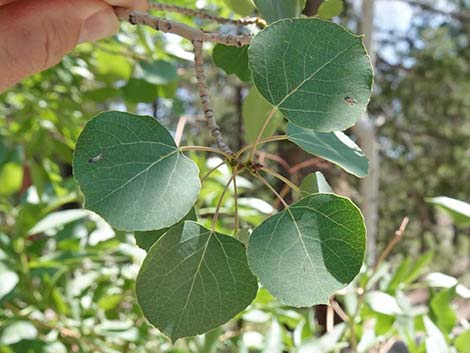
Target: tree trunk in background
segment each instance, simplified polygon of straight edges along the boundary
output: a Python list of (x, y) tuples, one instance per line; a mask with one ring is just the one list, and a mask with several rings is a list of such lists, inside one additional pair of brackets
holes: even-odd
[[(367, 244), (368, 248), (366, 262), (367, 264), (371, 265), (375, 263), (376, 255), (376, 251), (379, 199), (379, 145), (377, 139), (376, 129), (373, 122), (370, 118), (366, 112), (364, 116), (353, 129), (353, 133), (358, 137), (359, 144), (370, 161), (370, 166), (369, 173), (365, 178), (361, 180), (362, 210), (365, 220), (368, 239)], [(370, 56), (373, 66), (375, 62), (375, 52), (373, 46), (373, 34), (374, 0), (363, 0), (362, 5), (360, 32), (365, 35), (364, 42)]]
[(306, 5), (303, 12), (306, 16), (312, 16), (316, 15), (319, 7), (323, 1), (324, 0), (307, 0)]
[(243, 105), (243, 86), (239, 83), (235, 88), (235, 92), (234, 103), (236, 111), (237, 119), (238, 131), (237, 148), (238, 150), (242, 148), (245, 142), (244, 139), (243, 115), (242, 113)]

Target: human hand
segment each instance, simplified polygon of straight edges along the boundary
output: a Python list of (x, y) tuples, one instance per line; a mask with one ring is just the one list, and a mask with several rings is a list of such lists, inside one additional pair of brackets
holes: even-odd
[(79, 43), (97, 40), (114, 34), (118, 31), (119, 23), (112, 7), (119, 7), (144, 11), (148, 9), (148, 0), (0, 0), (0, 92), (30, 75), (48, 68), (56, 64)]

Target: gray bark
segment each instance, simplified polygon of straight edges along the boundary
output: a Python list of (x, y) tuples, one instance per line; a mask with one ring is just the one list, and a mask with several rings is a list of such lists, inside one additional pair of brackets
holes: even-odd
[[(369, 174), (361, 181), (362, 211), (364, 215), (367, 231), (368, 239), (367, 243), (368, 247), (366, 263), (370, 265), (375, 264), (376, 255), (376, 251), (379, 199), (379, 171), (380, 167), (379, 150), (376, 129), (372, 120), (366, 112), (363, 118), (359, 120), (353, 131), (358, 138), (359, 144), (370, 161), (370, 165)], [(375, 61), (375, 55), (373, 45), (373, 36), (374, 0), (363, 0), (362, 5), (360, 32), (365, 35), (364, 40), (365, 45), (369, 53), (373, 66)]]

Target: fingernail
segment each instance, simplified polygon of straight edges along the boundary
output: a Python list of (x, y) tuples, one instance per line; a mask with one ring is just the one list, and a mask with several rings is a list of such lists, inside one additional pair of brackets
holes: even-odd
[(84, 21), (81, 27), (78, 43), (90, 42), (94, 41), (110, 36), (114, 34), (118, 31), (119, 27), (119, 22), (115, 15), (113, 10), (111, 9), (105, 9), (93, 15)]

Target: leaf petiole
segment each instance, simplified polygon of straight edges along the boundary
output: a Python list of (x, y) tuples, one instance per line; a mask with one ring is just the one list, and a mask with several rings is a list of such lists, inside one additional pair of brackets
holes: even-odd
[(225, 161), (222, 161), (222, 162), (218, 164), (214, 167), (209, 170), (201, 179), (201, 184), (202, 184), (207, 180), (210, 175), (223, 165), (225, 164)]
[(264, 167), (264, 166), (259, 169), (274, 177), (280, 180), (290, 187), (290, 188), (298, 193), (300, 192), (300, 188), (292, 182), (292, 181), (273, 170), (267, 167)]
[(250, 172), (253, 176), (259, 180), (269, 188), (273, 193), (281, 202), (286, 209), (289, 207), (287, 203), (279, 193), (275, 190), (273, 186), (271, 186), (267, 180), (265, 178), (258, 174), (251, 171)]
[(269, 123), (273, 117), (275, 112), (276, 112), (276, 107), (273, 107), (266, 119), (262, 127), (254, 144), (250, 153), (249, 161), (253, 162), (257, 147), (259, 143), (262, 138), (263, 134)]
[(230, 160), (233, 158), (230, 155), (218, 149), (204, 146), (183, 146), (179, 148), (182, 152), (187, 151), (198, 151), (214, 153), (219, 154), (223, 156), (228, 160)]
[(215, 232), (215, 230), (216, 224), (218, 219), (221, 206), (225, 195), (230, 185), (236, 176), (236, 173), (234, 173), (230, 178), (223, 190), (220, 197), (215, 210), (213, 219), (212, 224), (211, 230), (211, 234)]
[(234, 234), (235, 236), (238, 234), (239, 228), (239, 223), (238, 204), (238, 190), (237, 185), (236, 178), (238, 171), (237, 165), (236, 167), (235, 165), (233, 174), (234, 176), (233, 180), (234, 186), (234, 201), (235, 211), (234, 230)]
[[(260, 145), (266, 143), (277, 141), (281, 141), (286, 140), (288, 139), (287, 135), (275, 135), (277, 136), (273, 136), (269, 137), (259, 140), (258, 145)], [(245, 152), (251, 148), (253, 148), (254, 144), (249, 144), (240, 149), (239, 151), (234, 154), (234, 158), (238, 158)]]

